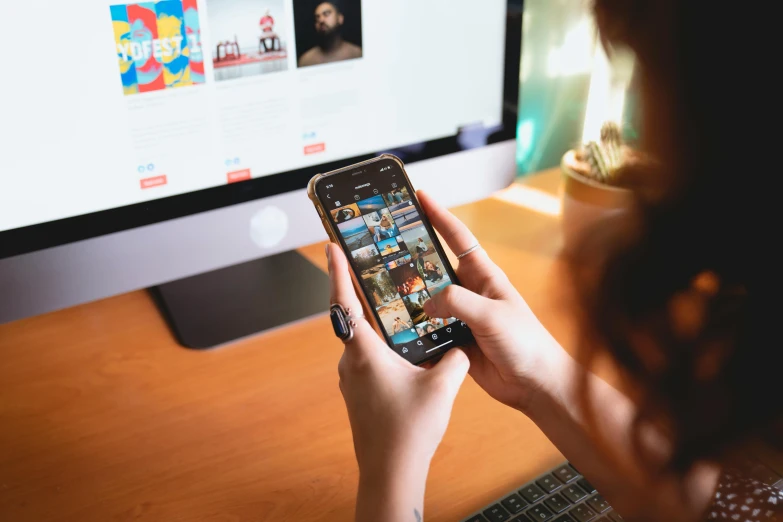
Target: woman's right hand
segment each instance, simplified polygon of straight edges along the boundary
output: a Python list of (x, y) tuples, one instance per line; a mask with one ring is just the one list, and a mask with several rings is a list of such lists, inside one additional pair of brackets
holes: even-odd
[[(470, 373), (474, 380), (496, 400), (527, 413), (532, 400), (558, 378), (556, 373), (564, 367), (563, 362), (569, 357), (538, 320), (504, 273), (489, 257), (482, 248), (461, 259), (456, 271), (462, 286), (449, 285), (425, 304), (424, 310), (430, 317), (443, 318), (457, 317), (468, 324), (480, 348), (466, 350), (471, 362)], [(475, 237), (459, 219), (425, 193), (417, 192), (420, 203), (435, 229), (439, 232), (452, 251), (458, 254), (467, 250), (477, 244)]]

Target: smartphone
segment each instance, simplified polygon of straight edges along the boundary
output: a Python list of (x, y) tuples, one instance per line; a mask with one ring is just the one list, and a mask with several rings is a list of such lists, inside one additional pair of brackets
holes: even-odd
[(367, 316), (371, 318), (391, 349), (412, 363), (417, 365), (441, 357), (448, 349), (473, 343), (473, 337), (467, 325), (456, 318), (444, 319), (428, 317), (423, 308), (425, 302), (449, 285), (459, 283), (438, 239), (420, 206), (401, 160), (393, 155), (386, 154), (373, 159), (313, 177), (308, 186), (308, 193), (331, 240), (341, 246), (351, 265), (354, 283), (358, 290)]

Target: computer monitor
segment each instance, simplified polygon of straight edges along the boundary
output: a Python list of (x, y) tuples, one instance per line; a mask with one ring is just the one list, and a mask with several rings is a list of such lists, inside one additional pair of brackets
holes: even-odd
[[(355, 0), (164, 0), (134, 3), (112, 0), (77, 4), (43, 0), (35, 4), (36, 24), (8, 23), (0, 34), (5, 76), (0, 95), (0, 323), (172, 281), (274, 255), (327, 238), (304, 190), (311, 175), (391, 151), (407, 163), (414, 186), (428, 189), (450, 206), (483, 197), (511, 183), (515, 173), (515, 136), (522, 20), (522, 1), (500, 2), (402, 0), (392, 3)], [(31, 7), (23, 2), (6, 2), (0, 8), (0, 19), (22, 21)]]

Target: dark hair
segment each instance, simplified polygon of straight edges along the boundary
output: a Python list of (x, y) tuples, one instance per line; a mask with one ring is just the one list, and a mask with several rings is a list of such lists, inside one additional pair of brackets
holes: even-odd
[(321, 5), (325, 3), (332, 5), (338, 15), (343, 13), (339, 0), (324, 0), (320, 1), (316, 0), (313, 5), (313, 13)]
[(766, 52), (768, 66), (775, 63), (769, 48), (759, 43), (760, 23), (775, 16), (755, 10), (676, 0), (594, 0), (594, 10), (603, 43), (610, 54), (623, 46), (635, 52), (642, 124), (639, 147), (657, 161), (652, 166), (627, 168), (623, 176), (636, 195), (636, 204), (623, 225), (586, 234), (576, 258), (580, 268), (571, 270), (580, 297), (581, 323), (588, 358), (604, 346), (621, 367), (640, 404), (637, 426), (650, 421), (664, 426), (673, 443), (667, 469), (685, 470), (699, 459), (722, 461), (730, 452), (753, 440), (781, 441), (783, 354), (778, 326), (781, 295), (781, 266), (775, 253), (780, 232), (762, 230), (780, 220), (778, 193), (765, 185), (765, 174), (777, 177), (780, 167), (772, 167), (773, 133), (758, 132), (755, 124), (778, 94), (767, 95), (758, 76), (746, 74), (745, 63)]

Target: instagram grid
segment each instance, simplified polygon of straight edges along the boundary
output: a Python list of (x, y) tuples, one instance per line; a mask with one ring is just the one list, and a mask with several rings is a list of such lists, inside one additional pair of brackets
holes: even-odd
[(426, 301), (449, 285), (451, 281), (415, 206), (412, 202), (407, 188), (392, 190), (385, 194), (374, 196), (331, 211), (331, 216), (344, 240), (359, 271), (361, 282), (388, 335), (395, 344), (403, 344), (417, 339), (453, 322), (454, 319), (431, 318), (423, 311)]

